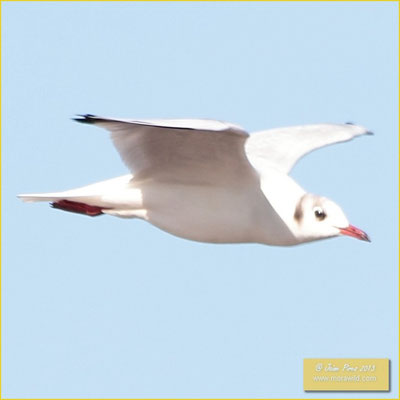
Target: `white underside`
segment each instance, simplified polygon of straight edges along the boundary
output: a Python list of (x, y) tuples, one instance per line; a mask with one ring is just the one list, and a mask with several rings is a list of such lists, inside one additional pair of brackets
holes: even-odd
[(197, 241), (217, 243), (230, 243), (253, 242), (280, 245), (290, 245), (298, 243), (296, 239), (271, 206), (259, 187), (234, 187), (230, 185), (226, 187), (203, 185), (190, 186), (177, 183), (165, 183), (155, 182), (150, 180), (138, 183), (132, 183), (132, 175), (125, 175), (120, 177), (64, 192), (26, 195), (19, 196), (25, 201), (46, 201), (50, 202), (64, 199), (104, 208), (103, 213), (124, 218), (141, 218), (165, 231), (177, 236)]

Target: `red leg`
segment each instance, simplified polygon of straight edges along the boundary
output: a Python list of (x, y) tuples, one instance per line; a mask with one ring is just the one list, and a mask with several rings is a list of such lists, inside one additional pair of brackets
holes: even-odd
[(83, 214), (90, 216), (97, 216), (103, 214), (102, 208), (96, 206), (88, 205), (84, 203), (81, 203), (68, 200), (62, 200), (51, 203), (52, 208), (60, 209), (65, 211)]

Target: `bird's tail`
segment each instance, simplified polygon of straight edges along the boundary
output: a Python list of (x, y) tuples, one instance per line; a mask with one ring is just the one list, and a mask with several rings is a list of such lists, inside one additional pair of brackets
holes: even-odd
[(50, 193), (28, 194), (19, 194), (17, 197), (21, 199), (24, 202), (30, 203), (33, 202), (52, 202), (62, 200), (62, 199), (66, 199), (66, 196), (62, 194), (64, 193), (62, 192), (58, 192), (60, 193)]
[(138, 204), (141, 199), (137, 189), (126, 190), (132, 177), (130, 174), (122, 177), (116, 178), (79, 188), (61, 192), (30, 194), (21, 194), (17, 197), (26, 202), (50, 202), (52, 207), (66, 211), (78, 213), (93, 216), (100, 215), (104, 213), (111, 213), (120, 206), (121, 202), (137, 200)]
[(88, 195), (84, 196), (80, 195), (71, 195), (66, 192), (61, 192), (57, 193), (29, 194), (22, 194), (17, 196), (24, 202), (49, 202), (53, 208), (60, 209), (66, 211), (93, 216), (101, 215), (107, 207), (103, 206), (99, 195)]

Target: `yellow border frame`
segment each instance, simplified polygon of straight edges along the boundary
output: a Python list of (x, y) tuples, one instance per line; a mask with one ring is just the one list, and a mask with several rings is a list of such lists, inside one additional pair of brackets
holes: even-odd
[[(81, 1), (90, 2), (110, 2), (115, 1), (134, 2), (132, 1), (143, 2), (169, 1), (182, 2), (186, 1), (209, 2), (217, 1), (232, 2), (274, 2), (278, 1), (293, 2), (345, 2), (349, 1), (354, 2), (394, 2), (398, 3), (399, 22), (400, 20), (400, 0), (0, 0), (0, 27), (1, 23), (2, 3), (7, 2), (29, 1), (44, 2), (55, 2), (62, 1), (77, 2)], [(1, 363), (2, 345), (2, 337), (1, 333), (2, 321), (1, 315), (2, 305), (2, 299), (0, 295), (0, 399), (2, 400), (2, 367)], [(124, 398), (120, 399), (116, 398), (99, 398), (99, 400), (175, 400), (175, 398)], [(88, 398), (47, 398), (44, 400), (89, 400)], [(236, 400), (240, 399), (253, 400), (276, 400), (273, 398), (258, 399), (246, 398), (224, 398), (223, 400)], [(221, 400), (220, 398), (196, 398), (196, 400)], [(398, 60), (400, 63), (400, 24), (398, 33), (399, 41), (399, 51)], [(298, 398), (280, 398), (280, 400), (305, 400)], [(0, 94), (1, 90), (1, 51), (0, 53)], [(1, 122), (2, 98), (0, 95), (0, 122)], [(0, 128), (0, 164), (1, 162), (1, 126)], [(0, 293), (1, 295), (1, 261), (0, 263)], [(400, 295), (398, 300), (399, 312), (399, 322), (400, 320)], [(14, 398), (4, 398), (4, 400), (25, 400)], [(179, 398), (179, 400), (193, 400), (193, 398)], [(0, 197), (0, 224), (1, 222), (1, 195)], [(29, 400), (41, 400), (41, 398), (29, 398)], [(399, 400), (400, 399), (392, 397), (387, 400)], [(398, 382), (400, 382), (400, 366), (399, 368)], [(400, 93), (399, 95), (399, 116), (400, 114)], [(0, 175), (0, 191), (1, 189), (1, 173)], [(399, 258), (400, 256), (400, 240), (399, 242)], [(350, 399), (341, 398), (341, 400), (354, 400)], [(400, 177), (400, 162), (398, 171)], [(1, 43), (1, 30), (0, 28), (0, 43)], [(399, 275), (399, 288), (400, 286), (400, 273)], [(400, 345), (398, 357), (400, 358)], [(90, 400), (97, 400), (96, 398), (90, 398)], [(0, 232), (0, 244), (1, 242), (1, 230)], [(398, 332), (400, 332), (400, 326), (398, 326)], [(400, 195), (400, 184), (399, 186), (399, 197)], [(399, 216), (399, 227), (400, 225), (400, 214)], [(317, 399), (310, 396), (310, 399)], [(381, 399), (377, 396), (376, 400)], [(399, 145), (399, 154), (400, 152), (400, 143)], [(400, 79), (400, 70), (399, 77)], [(400, 138), (400, 129), (399, 136)]]

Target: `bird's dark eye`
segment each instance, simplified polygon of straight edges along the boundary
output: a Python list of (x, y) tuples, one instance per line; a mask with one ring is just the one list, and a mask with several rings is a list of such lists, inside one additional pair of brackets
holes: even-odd
[(314, 211), (314, 214), (317, 220), (321, 221), (325, 219), (326, 218), (326, 214), (325, 213), (321, 207), (315, 207), (313, 211)]

